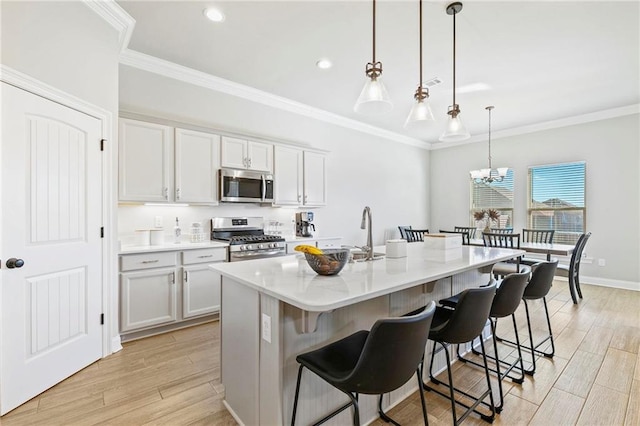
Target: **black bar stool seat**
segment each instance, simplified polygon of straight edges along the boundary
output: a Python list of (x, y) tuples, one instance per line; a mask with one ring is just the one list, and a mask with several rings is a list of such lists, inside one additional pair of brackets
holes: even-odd
[(422, 389), (422, 362), (430, 327), (435, 311), (435, 303), (431, 302), (427, 307), (415, 315), (396, 318), (379, 319), (369, 331), (363, 330), (313, 351), (301, 354), (296, 357), (299, 366), (291, 425), (295, 422), (302, 372), (305, 367), (328, 383), (346, 394), (350, 401), (316, 423), (320, 424), (330, 419), (350, 406), (354, 406), (353, 425), (360, 425), (358, 401), (358, 394), (369, 394), (380, 395), (378, 406), (379, 414), (385, 421), (398, 424), (386, 415), (382, 408), (382, 395), (403, 386), (417, 371), (425, 426), (428, 424), (426, 406)]

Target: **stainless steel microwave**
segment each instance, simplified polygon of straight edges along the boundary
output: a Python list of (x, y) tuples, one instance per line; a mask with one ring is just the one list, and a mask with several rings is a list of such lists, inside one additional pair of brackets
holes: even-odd
[(273, 203), (273, 175), (268, 173), (231, 169), (219, 169), (219, 201), (224, 202), (268, 203)]

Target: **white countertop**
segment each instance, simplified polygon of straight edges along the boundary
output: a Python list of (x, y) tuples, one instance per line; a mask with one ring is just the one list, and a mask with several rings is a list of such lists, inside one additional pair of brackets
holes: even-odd
[[(465, 246), (459, 248), (461, 256), (458, 260), (444, 261), (427, 260), (427, 251), (421, 243), (408, 244), (408, 256), (404, 258), (386, 258), (365, 262), (348, 263), (338, 275), (330, 276), (322, 276), (315, 273), (308, 265), (303, 255), (297, 254), (280, 257), (239, 262), (213, 264), (209, 266), (223, 275), (305, 311), (316, 312), (328, 311), (453, 275), (458, 273), (488, 265), (524, 254), (522, 250)], [(375, 252), (384, 252), (384, 247), (376, 247)]]
[(217, 248), (224, 248), (228, 247), (228, 243), (219, 241), (208, 241), (196, 243), (193, 243), (185, 241), (180, 243), (166, 243), (161, 245), (125, 246), (121, 247), (119, 254), (130, 254), (139, 253), (156, 252), (182, 250), (196, 249)]

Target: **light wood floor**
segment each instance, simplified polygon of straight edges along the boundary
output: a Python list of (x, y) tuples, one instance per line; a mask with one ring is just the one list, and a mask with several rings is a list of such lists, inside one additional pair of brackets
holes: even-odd
[[(548, 299), (557, 352), (553, 359), (539, 358), (535, 375), (520, 385), (505, 381), (505, 410), (495, 418), (494, 424), (574, 425), (640, 425), (640, 292), (636, 292), (583, 285), (584, 300), (578, 305), (572, 305), (566, 282), (556, 281)], [(224, 389), (220, 383), (219, 356), (219, 327), (217, 322), (202, 325), (124, 344), (122, 351), (97, 362), (33, 399), (0, 419), (2, 426), (23, 425), (86, 425), (101, 424), (124, 425), (165, 424), (174, 425), (236, 425), (222, 404)], [(419, 395), (415, 393), (388, 413), (403, 425), (422, 425)], [(449, 401), (429, 391), (426, 395), (430, 425), (452, 424)], [(454, 382), (461, 387), (474, 391), (482, 388), (483, 378), (481, 371), (457, 362)], [(535, 335), (542, 333), (544, 326), (542, 303), (533, 303), (533, 322), (539, 326)], [(517, 315), (521, 339), (527, 333), (522, 306)], [(510, 322), (504, 321), (499, 326), (499, 334), (509, 335)], [(473, 414), (464, 424), (488, 425)], [(377, 420), (373, 425), (380, 426), (387, 423)]]

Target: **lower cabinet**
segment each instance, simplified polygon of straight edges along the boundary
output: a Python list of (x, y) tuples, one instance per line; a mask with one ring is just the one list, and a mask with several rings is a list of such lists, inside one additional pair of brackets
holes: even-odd
[(186, 325), (188, 321), (209, 316), (220, 311), (220, 274), (207, 268), (209, 264), (224, 261), (226, 257), (226, 248), (215, 248), (130, 254), (120, 255), (120, 332), (124, 334), (135, 332), (137, 337), (142, 337), (146, 330), (150, 334)]

